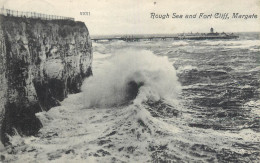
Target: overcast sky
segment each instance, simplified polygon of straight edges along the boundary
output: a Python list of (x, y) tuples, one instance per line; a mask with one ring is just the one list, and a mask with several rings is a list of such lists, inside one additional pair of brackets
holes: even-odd
[[(85, 22), (89, 30), (91, 35), (104, 34), (159, 34), (168, 33), (193, 32), (209, 32), (209, 28), (212, 27), (219, 32), (235, 32), (256, 31), (260, 31), (260, 0), (180, 0), (0, 0), (0, 4), (6, 8), (23, 11), (29, 11), (66, 16), (74, 17), (76, 20)], [(154, 12), (158, 14), (165, 14), (169, 13), (171, 18), (173, 12), (174, 13), (185, 15), (188, 14), (197, 14), (197, 18), (193, 19), (171, 19), (152, 19), (150, 14)], [(256, 19), (231, 19), (233, 13), (246, 14), (256, 14), (258, 18)], [(229, 13), (230, 19), (226, 20), (213, 18), (215, 13)], [(213, 14), (212, 19), (198, 19), (198, 13)], [(80, 12), (90, 12), (90, 16), (84, 16), (80, 15)]]

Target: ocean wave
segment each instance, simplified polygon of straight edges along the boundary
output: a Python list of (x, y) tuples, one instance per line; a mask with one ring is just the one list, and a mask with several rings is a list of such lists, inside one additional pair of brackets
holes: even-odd
[(260, 66), (258, 66), (254, 68), (248, 71), (252, 72), (259, 72), (260, 70)]
[(189, 42), (185, 41), (174, 41), (172, 44), (172, 45), (177, 46), (184, 46), (189, 44)]
[(198, 70), (199, 69), (195, 66), (189, 65), (184, 65), (186, 66), (182, 66), (178, 67), (177, 72), (178, 73), (182, 73), (188, 71), (194, 70)]
[(137, 96), (134, 102), (142, 102), (149, 99), (158, 100), (161, 98), (165, 98), (169, 96), (176, 98), (181, 89), (180, 83), (178, 81), (175, 70), (170, 62), (169, 62), (167, 57), (160, 57), (155, 55), (151, 52), (146, 50), (138, 50), (124, 49), (118, 51), (111, 57), (109, 61), (103, 64), (99, 72), (92, 77), (88, 78), (83, 84), (82, 89), (84, 96), (83, 100), (88, 108), (90, 106), (102, 107), (119, 105), (124, 104)]
[(107, 50), (106, 46), (104, 44), (100, 43), (92, 42), (92, 47), (94, 51), (101, 54), (105, 54)]
[(93, 56), (93, 60), (96, 60), (105, 59), (112, 56), (110, 55), (112, 54), (103, 54), (98, 52), (94, 52)]
[(259, 117), (260, 115), (260, 108), (259, 110), (260, 106), (260, 100), (256, 100), (258, 101), (250, 101), (244, 104), (245, 107), (250, 107), (251, 109), (251, 113)]
[(214, 46), (218, 45), (219, 46), (228, 46), (228, 48), (246, 48), (258, 46), (260, 45), (260, 41), (258, 40), (205, 40), (207, 41), (203, 41), (202, 43), (207, 45)]
[[(160, 57), (147, 50), (139, 50), (143, 42), (127, 43), (128, 47), (135, 46), (135, 50), (126, 49), (111, 42), (114, 48), (109, 43), (93, 43), (93, 46), (104, 50), (94, 52), (93, 68), (94, 76), (85, 80), (81, 93), (70, 95), (57, 107), (52, 108), (47, 112), (41, 112), (36, 115), (43, 125), (37, 136), (24, 137), (17, 134), (9, 138), (11, 145), (3, 154), (8, 162), (36, 162), (40, 160), (47, 162), (149, 162), (157, 161), (186, 162), (226, 162), (230, 161), (245, 162), (249, 160), (257, 162), (259, 155), (259, 132), (254, 131), (259, 121), (259, 99), (252, 99), (246, 104), (243, 112), (236, 114), (240, 108), (234, 106), (235, 110), (229, 110), (218, 106), (232, 106), (237, 94), (243, 94), (243, 90), (253, 90), (250, 85), (244, 84), (238, 85), (239, 78), (232, 78), (229, 71), (233, 70), (242, 71), (242, 67), (237, 66), (230, 70), (229, 66), (224, 66), (204, 67), (194, 62), (203, 63), (206, 56), (200, 57), (194, 53), (188, 57), (181, 55), (176, 57), (176, 53), (169, 47), (172, 58)], [(161, 54), (166, 51), (156, 48), (163, 44), (154, 41), (150, 45), (157, 54)], [(198, 77), (195, 81), (185, 86), (180, 86), (181, 79), (192, 80), (188, 77)], [(198, 98), (200, 102), (213, 103), (208, 107), (201, 107), (195, 103), (189, 103)], [(235, 63), (245, 59), (234, 52), (236, 60), (231, 60), (221, 56), (225, 60)], [(223, 130), (217, 127), (223, 125), (232, 126), (232, 130)], [(223, 102), (216, 107), (211, 106), (223, 98)], [(253, 119), (245, 123), (235, 118)], [(259, 71), (259, 67), (255, 67), (250, 73)], [(201, 51), (201, 48), (189, 46), (189, 49), (195, 48)], [(182, 73), (190, 75), (180, 78)], [(220, 61), (216, 58), (212, 63)], [(240, 98), (245, 102), (248, 98)], [(232, 58), (231, 54), (224, 55)], [(173, 65), (178, 67), (176, 72)], [(179, 100), (178, 93), (182, 94)], [(229, 80), (223, 80), (224, 76)], [(175, 75), (177, 71), (179, 78)], [(225, 91), (227, 88), (232, 91)], [(243, 72), (248, 72), (246, 68)], [(251, 63), (249, 59), (247, 63)]]

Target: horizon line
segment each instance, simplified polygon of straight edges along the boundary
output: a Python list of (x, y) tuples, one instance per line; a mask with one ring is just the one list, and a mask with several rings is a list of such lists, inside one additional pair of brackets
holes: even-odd
[[(185, 32), (169, 33), (142, 33), (136, 34), (138, 33), (132, 34), (128, 33), (130, 34), (124, 33), (125, 34), (121, 33), (123, 34), (116, 33), (112, 34), (91, 34), (91, 33), (90, 31), (90, 35), (100, 36), (111, 35), (165, 35), (176, 34), (187, 33), (191, 33), (189, 32)], [(260, 31), (243, 31), (241, 32), (224, 32), (227, 33), (260, 33)], [(209, 33), (207, 32), (191, 32), (194, 33)], [(223, 32), (219, 32), (217, 33), (221, 33)]]

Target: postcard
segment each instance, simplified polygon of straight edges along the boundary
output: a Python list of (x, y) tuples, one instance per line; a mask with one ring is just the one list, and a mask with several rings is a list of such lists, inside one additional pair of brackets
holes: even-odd
[(30, 162), (90, 163), (94, 162), (105, 163), (140, 163), (150, 162), (155, 163), (222, 162), (260, 162), (260, 109), (260, 0), (254, 0), (98, 0), (0, 0), (0, 148), (0, 162), (12, 163)]

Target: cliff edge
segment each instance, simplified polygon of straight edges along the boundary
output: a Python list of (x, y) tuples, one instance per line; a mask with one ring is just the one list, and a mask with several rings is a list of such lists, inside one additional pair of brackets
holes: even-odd
[(20, 134), (25, 135), (35, 135), (41, 127), (41, 122), (36, 118), (35, 113), (49, 110), (51, 107), (59, 105), (59, 101), (63, 100), (69, 93), (76, 93), (80, 91), (80, 87), (84, 79), (92, 74), (91, 68), (92, 58), (92, 48), (91, 41), (88, 30), (83, 22), (77, 22), (70, 20), (46, 20), (27, 18), (12, 17), (0, 15), (0, 105), (0, 126), (1, 140), (5, 145), (8, 141), (8, 135), (13, 135), (16, 131)]

